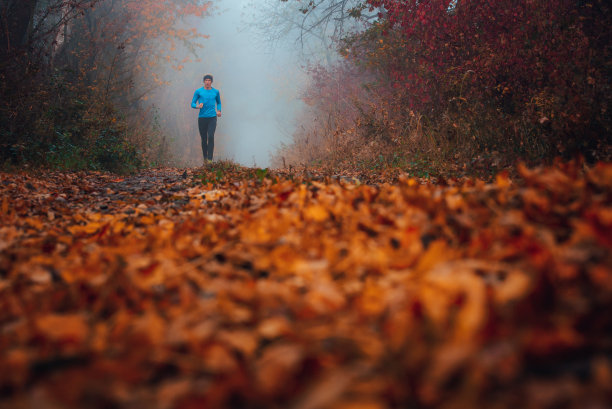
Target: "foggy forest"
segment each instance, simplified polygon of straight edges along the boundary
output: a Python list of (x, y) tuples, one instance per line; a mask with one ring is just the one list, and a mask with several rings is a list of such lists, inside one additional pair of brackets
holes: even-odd
[(612, 403), (612, 314), (612, 222), (612, 6), (605, 0), (0, 0), (0, 408), (239, 408), (243, 409), (566, 408), (605, 409)]

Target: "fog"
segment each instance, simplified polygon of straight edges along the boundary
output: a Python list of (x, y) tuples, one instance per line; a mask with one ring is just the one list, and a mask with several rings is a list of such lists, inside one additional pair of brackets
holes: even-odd
[[(203, 42), (203, 48), (197, 49), (196, 56), (202, 61), (186, 64), (182, 70), (167, 70), (166, 76), (170, 83), (156, 91), (153, 101), (162, 124), (171, 131), (170, 142), (176, 165), (198, 166), (202, 164), (202, 157), (199, 134), (197, 130), (197, 110), (190, 107), (193, 92), (202, 85), (202, 75), (209, 73), (214, 76), (213, 87), (220, 91), (222, 103), (222, 117), (218, 119), (215, 141), (214, 160), (229, 159), (246, 166), (269, 167), (271, 157), (282, 142), (289, 142), (296, 124), (295, 118), (304, 105), (298, 97), (305, 78), (299, 53), (292, 41), (278, 42), (273, 46), (262, 39), (253, 28), (257, 14), (249, 6), (250, 0), (216, 0), (208, 17), (187, 22), (189, 29), (193, 23), (199, 31), (209, 36)], [(193, 55), (184, 50), (178, 53), (179, 59)]]

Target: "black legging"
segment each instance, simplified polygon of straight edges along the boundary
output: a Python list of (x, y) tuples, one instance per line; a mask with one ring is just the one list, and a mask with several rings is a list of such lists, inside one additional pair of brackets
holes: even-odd
[(214, 134), (216, 129), (217, 121), (217, 117), (208, 117), (210, 118), (198, 117), (198, 125), (199, 131), (201, 138), (201, 143), (204, 160), (208, 159), (209, 160), (213, 160), (214, 142)]

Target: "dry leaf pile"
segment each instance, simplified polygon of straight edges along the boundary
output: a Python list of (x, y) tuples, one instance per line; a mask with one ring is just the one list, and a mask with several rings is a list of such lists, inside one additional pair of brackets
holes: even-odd
[(499, 175), (495, 183), (446, 181), (443, 185), (424, 184), (404, 176), (395, 184), (363, 185), (344, 178), (303, 178), (229, 166), (192, 170), (153, 170), (123, 179), (101, 173), (55, 173), (39, 177), (0, 173), (0, 408), (288, 408), (293, 409), (472, 408), (605, 408), (612, 398), (612, 163), (585, 169), (573, 164), (541, 169), (519, 168), (520, 180)]

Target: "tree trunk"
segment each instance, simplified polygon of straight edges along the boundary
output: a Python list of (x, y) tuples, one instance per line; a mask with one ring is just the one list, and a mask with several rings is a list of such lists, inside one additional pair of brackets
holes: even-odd
[(17, 52), (27, 44), (33, 16), (35, 11), (38, 0), (8, 0), (4, 5), (0, 6), (1, 29), (0, 36), (0, 59), (4, 60)]

